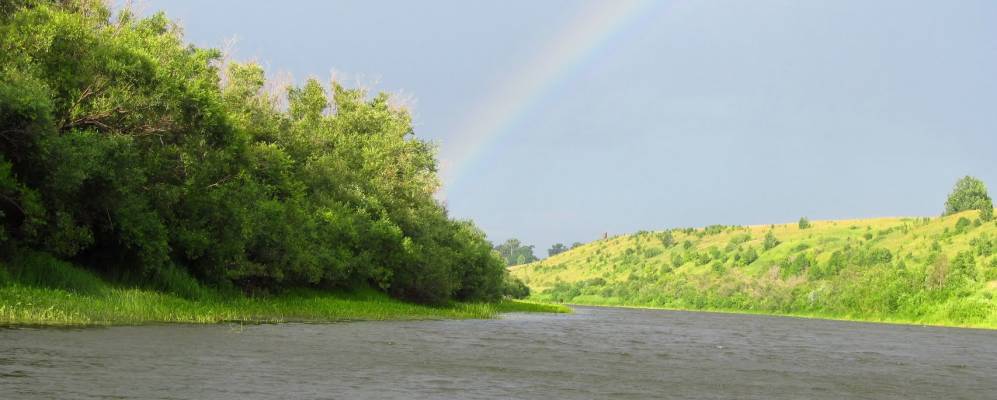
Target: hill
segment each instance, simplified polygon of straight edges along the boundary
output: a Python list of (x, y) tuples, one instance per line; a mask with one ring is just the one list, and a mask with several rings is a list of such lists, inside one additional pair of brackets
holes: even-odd
[(512, 275), (523, 280), (532, 290), (534, 300), (593, 305), (643, 306), (679, 309), (751, 312), (862, 320), (997, 328), (997, 223), (982, 221), (978, 211), (968, 211), (946, 216), (930, 218), (885, 218), (827, 221), (751, 226), (714, 226), (637, 233), (599, 240), (541, 261), (511, 268)]

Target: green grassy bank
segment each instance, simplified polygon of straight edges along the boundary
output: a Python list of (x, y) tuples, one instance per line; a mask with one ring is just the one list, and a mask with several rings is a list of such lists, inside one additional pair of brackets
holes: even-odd
[(621, 306), (768, 314), (867, 321), (989, 328), (997, 328), (997, 222), (981, 219), (977, 210), (933, 218), (885, 218), (748, 226), (715, 226), (635, 233), (593, 242), (539, 262), (513, 268), (511, 273), (532, 288), (533, 300), (588, 305)]
[(258, 323), (295, 322), (329, 322), (334, 321), (491, 318), (503, 312), (569, 312), (568, 307), (510, 300), (493, 303), (452, 303), (442, 306), (428, 306), (400, 301), (374, 290), (331, 292), (312, 290), (292, 290), (273, 296), (249, 297), (236, 293), (224, 293), (203, 287), (187, 288), (186, 295), (147, 288), (137, 288), (108, 282), (89, 272), (64, 263), (47, 263), (47, 268), (18, 268), (0, 265), (0, 325), (50, 325), (54, 326), (119, 325), (157, 323), (215, 323), (231, 321)]

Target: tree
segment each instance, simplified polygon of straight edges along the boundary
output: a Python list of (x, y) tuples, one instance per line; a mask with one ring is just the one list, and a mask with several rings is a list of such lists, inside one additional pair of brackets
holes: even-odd
[(807, 217), (801, 217), (798, 222), (798, 226), (800, 230), (808, 229), (811, 227), (811, 223)]
[[(38, 252), (103, 271), (108, 276), (129, 276), (168, 290), (170, 274), (189, 274), (204, 283), (262, 293), (288, 287), (320, 288), (370, 286), (404, 299), (433, 303), (461, 300), (499, 300), (505, 287), (505, 262), (495, 254), (485, 235), (470, 222), (453, 220), (433, 195), (439, 186), (435, 145), (415, 136), (409, 112), (392, 104), (389, 96), (312, 80), (282, 92), (267, 92), (264, 68), (254, 64), (225, 63), (219, 51), (185, 44), (181, 29), (160, 13), (143, 19), (126, 8), (113, 13), (102, 1), (17, 1), (0, 7), (0, 262), (21, 252)], [(516, 255), (533, 261), (532, 246)]]
[(568, 250), (568, 249), (564, 244), (560, 243), (556, 243), (549, 249), (548, 250), (548, 254), (549, 256), (553, 256), (564, 252)]
[(533, 251), (535, 246), (531, 245), (523, 245), (519, 239), (511, 238), (505, 242), (495, 247), (495, 249), (506, 262), (510, 266), (530, 263), (538, 260)]
[(583, 243), (579, 242), (575, 242), (571, 244), (571, 249), (574, 249), (579, 247), (583, 245)]
[(948, 215), (969, 210), (979, 210), (981, 219), (988, 221), (993, 218), (993, 203), (988, 193), (986, 186), (982, 181), (971, 176), (965, 176), (958, 181), (954, 187), (945, 204), (945, 215)]

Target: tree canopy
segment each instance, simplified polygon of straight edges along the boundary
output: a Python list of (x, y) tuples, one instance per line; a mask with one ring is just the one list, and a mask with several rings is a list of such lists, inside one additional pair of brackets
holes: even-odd
[(253, 291), (295, 286), (331, 288), (370, 285), (406, 299), (428, 302), (496, 299), (506, 285), (504, 264), (485, 237), (470, 221), (454, 221), (433, 195), (439, 186), (434, 145), (415, 136), (408, 111), (394, 105), (390, 96), (309, 80), (301, 86), (273, 89), (259, 65), (224, 62), (219, 51), (185, 44), (180, 29), (161, 13), (142, 19), (126, 9), (114, 14), (99, 1), (54, 2), (25, 0), (0, 6), (0, 257), (27, 249), (44, 252), (114, 275), (140, 276), (152, 281), (180, 270), (208, 283)]
[(989, 220), (993, 218), (993, 203), (991, 198), (984, 183), (980, 180), (971, 176), (965, 176), (958, 181), (954, 187), (945, 204), (945, 213), (946, 215), (969, 210), (980, 210), (982, 219)]
[(533, 262), (539, 260), (534, 254), (534, 245), (524, 245), (518, 239), (510, 238), (505, 242), (495, 247), (502, 258), (506, 260), (507, 265), (519, 265)]
[(564, 252), (570, 249), (562, 243), (556, 243), (550, 247), (548, 250), (548, 256), (553, 256)]

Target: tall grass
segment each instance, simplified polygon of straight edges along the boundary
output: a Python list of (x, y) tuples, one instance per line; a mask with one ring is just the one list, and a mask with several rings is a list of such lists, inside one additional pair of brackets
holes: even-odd
[(230, 321), (257, 323), (292, 322), (320, 322), (362, 320), (436, 319), (491, 318), (502, 312), (566, 312), (565, 307), (510, 301), (495, 303), (454, 303), (443, 306), (429, 306), (403, 302), (373, 290), (360, 290), (348, 292), (329, 292), (299, 289), (268, 297), (247, 297), (240, 294), (225, 293), (204, 287), (179, 272), (156, 285), (160, 290), (149, 288), (122, 287), (109, 284), (90, 272), (43, 255), (34, 254), (0, 265), (0, 325), (95, 325), (161, 323), (214, 323)]

